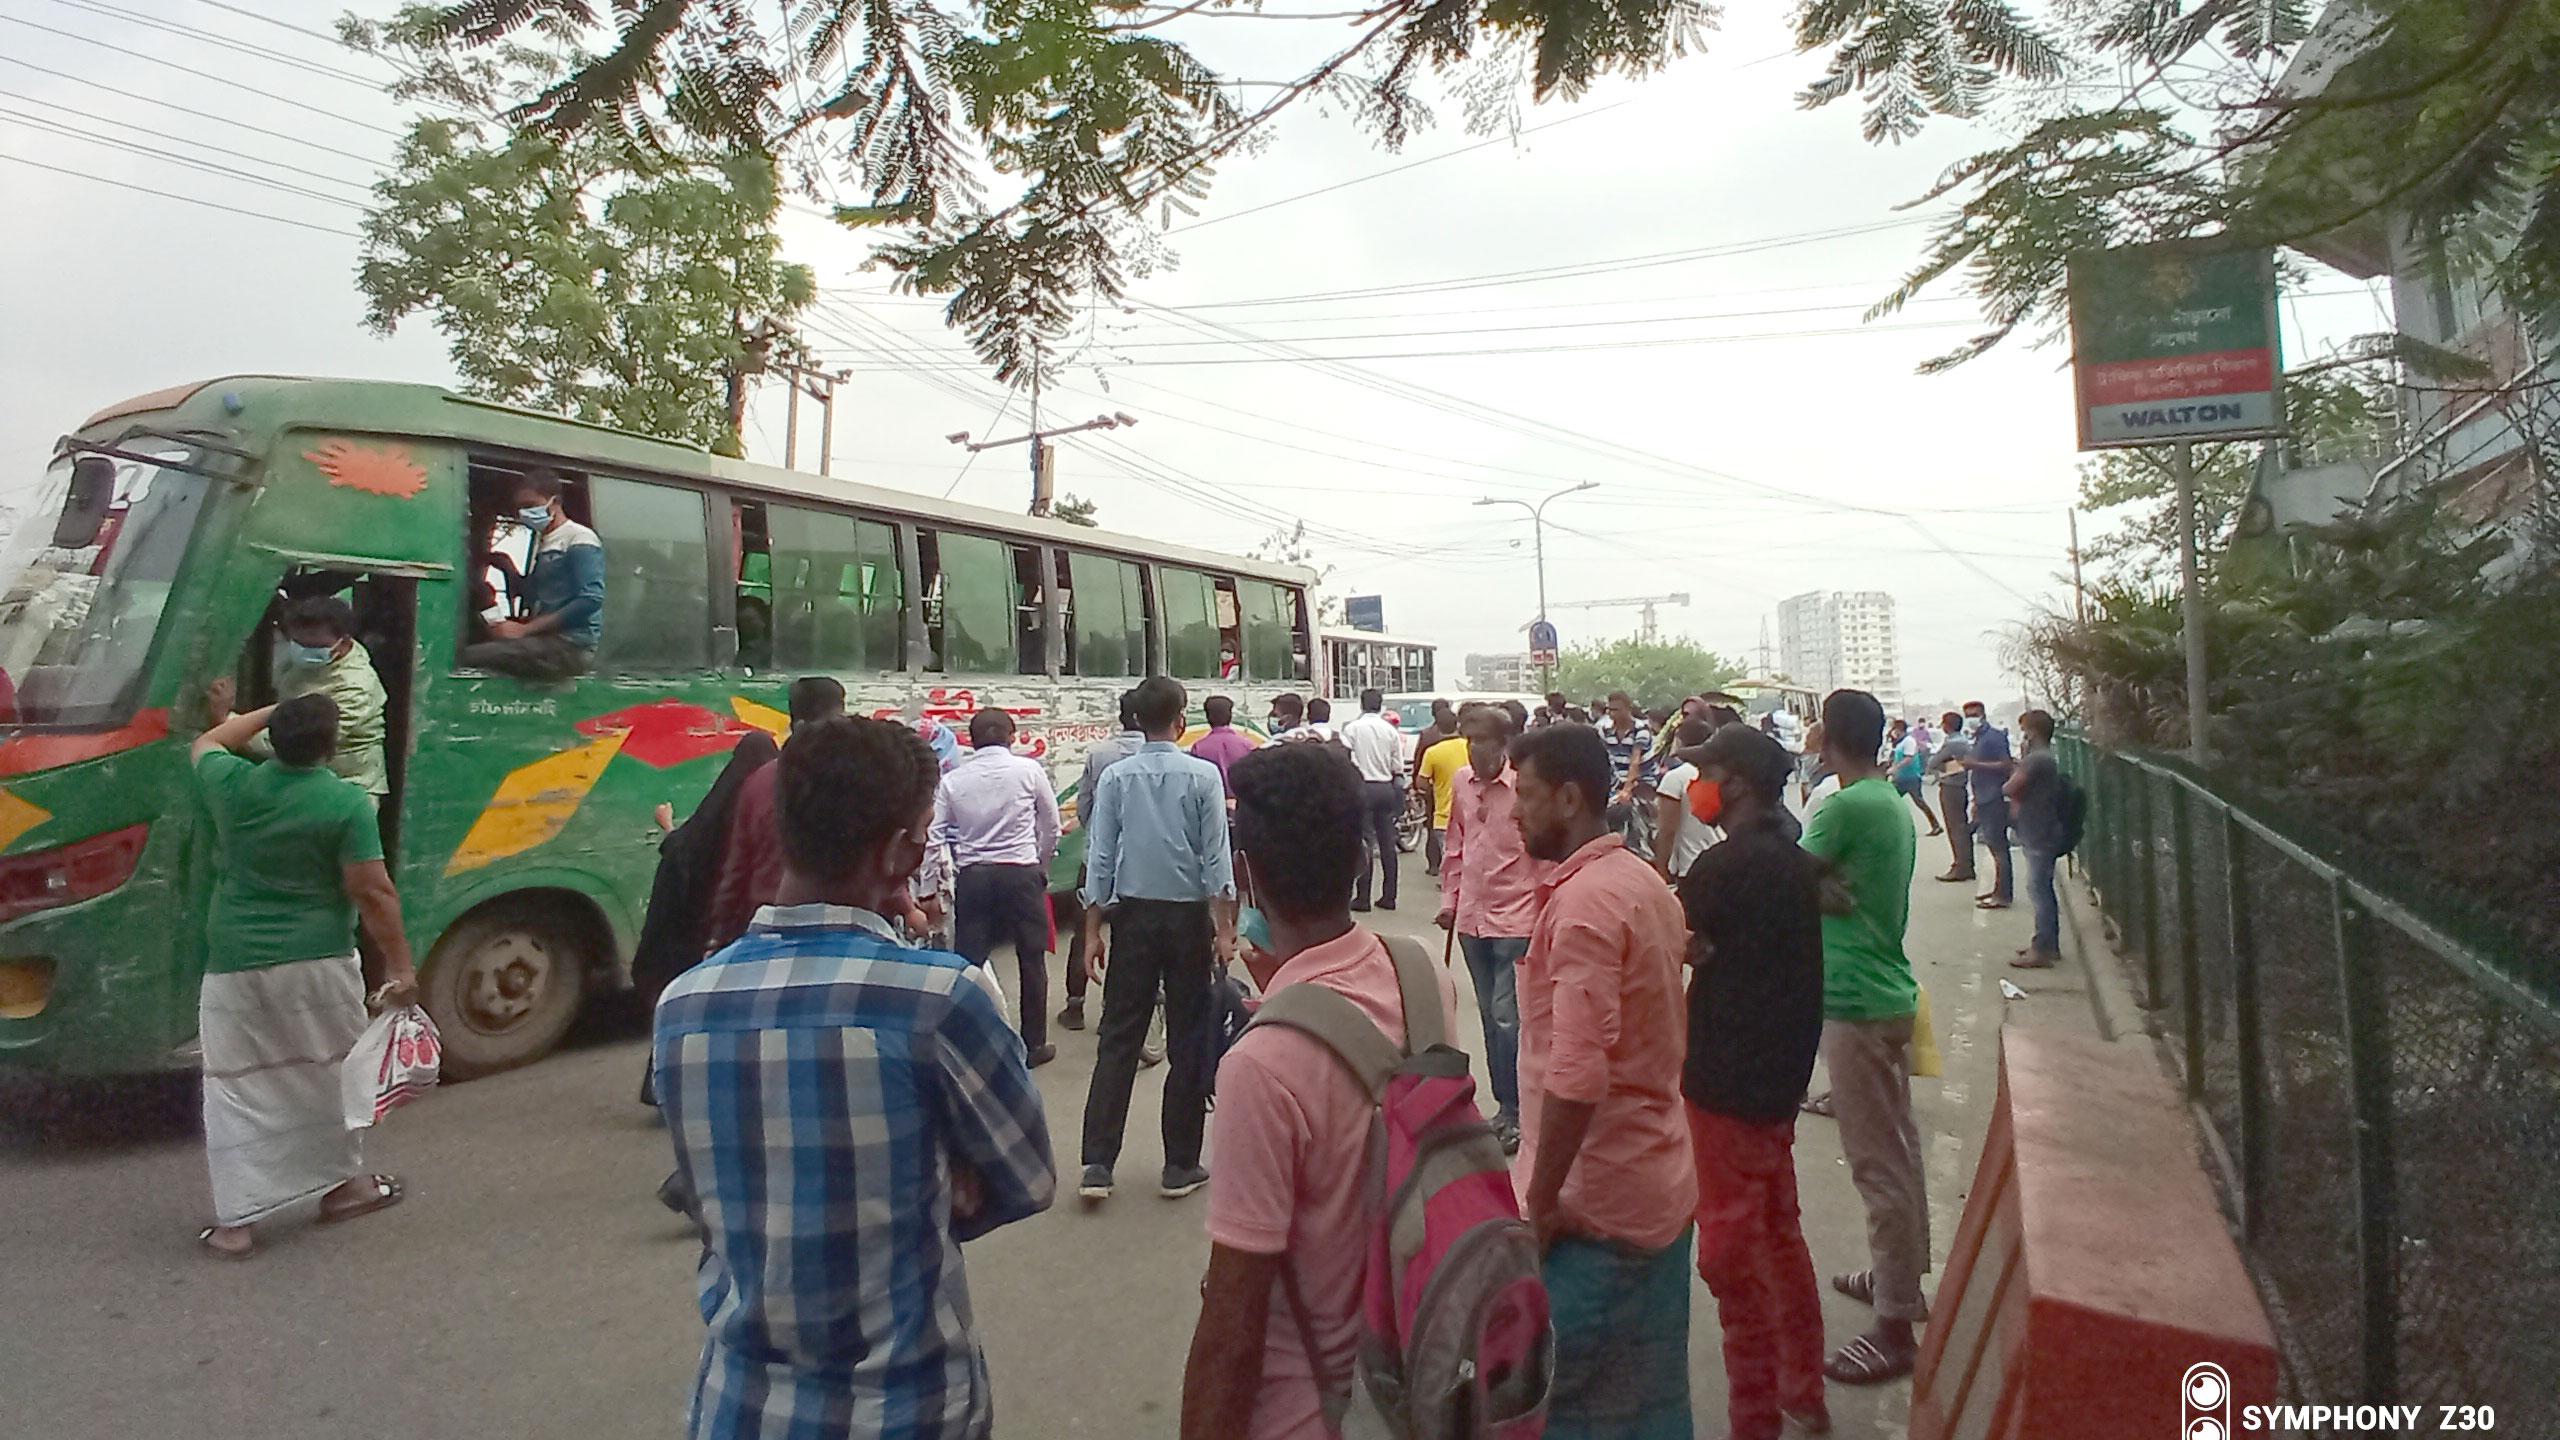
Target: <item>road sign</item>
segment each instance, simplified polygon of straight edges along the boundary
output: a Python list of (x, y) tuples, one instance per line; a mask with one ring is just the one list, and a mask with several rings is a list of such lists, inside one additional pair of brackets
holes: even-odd
[(1560, 647), (1556, 628), (1548, 620), (1540, 619), (1533, 622), (1529, 629), (1529, 648), (1533, 654), (1546, 654), (1550, 656)]
[(1345, 599), (1345, 619), (1352, 629), (1374, 633), (1383, 633), (1383, 597), (1374, 596), (1350, 596)]
[(2267, 438), (2285, 434), (2278, 375), (2279, 350), (2273, 253), (2268, 250), (2223, 251), (2182, 241), (2089, 253), (2072, 258), (2068, 272), (2081, 450), (2189, 441)]

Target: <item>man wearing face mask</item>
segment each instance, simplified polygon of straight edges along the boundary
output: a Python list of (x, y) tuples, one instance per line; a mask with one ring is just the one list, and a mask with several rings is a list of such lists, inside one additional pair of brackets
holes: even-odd
[(1784, 788), (1793, 764), (1775, 738), (1738, 724), (1716, 731), (1701, 749), (1694, 784), (1715, 790), (1726, 839), (1698, 857), (1678, 886), (1690, 933), (1687, 1047), (1682, 1086), (1699, 1184), (1697, 1268), (1719, 1303), (1733, 1440), (1776, 1440), (1788, 1416), (1815, 1434), (1827, 1429), (1820, 1293), (1800, 1222), (1792, 1147), (1797, 1107), (1810, 1076), (1823, 1028), (1824, 963), (1820, 863), (1781, 828)]
[(556, 472), (538, 467), (526, 473), (516, 486), (514, 521), (538, 535), (531, 569), (526, 579), (527, 613), (521, 618), (495, 621), (487, 628), (492, 639), (462, 648), (459, 664), (538, 681), (566, 680), (591, 671), (601, 635), (605, 582), (605, 554), (595, 531), (568, 518), (562, 503), (563, 482)]
[(1971, 744), (1970, 757), (1960, 763), (1969, 775), (1971, 809), (1978, 838), (1990, 853), (1993, 865), (1992, 888), (1977, 897), (1977, 907), (1985, 909), (2008, 909), (2013, 902), (2012, 852), (2010, 838), (2010, 802), (2004, 790), (2014, 762), (2009, 738), (2003, 729), (1988, 724), (1984, 705), (1976, 700), (1964, 706), (1963, 732)]
[[(365, 648), (354, 638), (355, 617), (348, 603), (327, 595), (292, 600), (284, 609), (272, 669), (277, 703), (312, 694), (325, 694), (338, 706), (338, 747), (327, 763), (330, 770), (372, 796), (378, 807), (388, 793), (385, 735), (386, 694)], [(244, 752), (257, 759), (271, 758), (273, 751), (264, 731), (247, 742)], [(215, 726), (230, 718), (227, 703), (209, 717)]]

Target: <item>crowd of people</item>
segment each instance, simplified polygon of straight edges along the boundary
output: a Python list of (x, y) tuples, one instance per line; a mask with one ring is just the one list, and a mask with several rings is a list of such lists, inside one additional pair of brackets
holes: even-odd
[[(841, 684), (812, 676), (790, 686), (788, 743), (743, 742), (694, 815), (669, 829), (633, 976), (656, 1016), (644, 1097), (662, 1108), (676, 1163), (662, 1195), (700, 1227), (704, 1344), (689, 1433), (985, 1436), (995, 1403), (969, 1308), (962, 1243), (1051, 1207), (1059, 1185), (1046, 1111), (1029, 1072), (1050, 1061), (1048, 953), (1068, 936), (1062, 1027), (1082, 1030), (1092, 981), (1102, 990), (1076, 1193), (1090, 1206), (1111, 1198), (1137, 1069), (1163, 1056), (1161, 1196), (1208, 1194), (1210, 1257), (1183, 1388), (1182, 1433), (1191, 1440), (1338, 1435), (1357, 1382), (1374, 1097), (1325, 1045), (1288, 1027), (1230, 1027), (1221, 999), (1238, 964), (1264, 996), (1304, 984), (1338, 995), (1386, 1039), (1457, 1033), (1454, 971), (1418, 993), (1358, 913), (1400, 902), (1394, 820), (1413, 789), (1429, 798), (1438, 925), (1464, 960), (1485, 1042), (1479, 1063), (1552, 1320), (1546, 1434), (1688, 1437), (1690, 1273), (1717, 1299), (1735, 1437), (1827, 1427), (1826, 1384), (1880, 1384), (1914, 1368), (1930, 1239), (1922, 1153), (1908, 1089), (1921, 1000), (1905, 943), (1918, 837), (1905, 800), (1952, 843), (1951, 882), (1992, 850), (1991, 908), (2009, 903), (2010, 837), (2024, 844), (2037, 927), (2019, 964), (2054, 964), (2052, 866), (2061, 843), (2049, 716), (2021, 715), (2021, 755), (1976, 704), (1932, 727), (1887, 719), (1873, 695), (1837, 690), (1799, 737), (1713, 693), (1646, 715), (1618, 694), (1589, 725), (1567, 705), (1437, 707), (1409, 766), (1376, 691), (1337, 729), (1324, 700), (1275, 704), (1267, 743), (1235, 729), (1232, 700), (1213, 695), (1189, 747), (1186, 688), (1155, 676), (1122, 696), (1119, 732), (1091, 749), (1073, 817), (1002, 711), (975, 714), (966, 739), (846, 714)], [(215, 1253), (249, 1254), (257, 1221), (316, 1193), (329, 1220), (398, 1202), (398, 1181), (364, 1173), (321, 1054), (343, 1053), (367, 1010), (417, 991), (360, 763), (339, 762), (347, 628), (337, 612), (307, 606), (287, 616), (299, 691), (275, 708), (231, 717), (227, 687), (194, 754), (223, 854), (204, 1016)], [(1870, 1265), (1829, 1281), (1876, 1317), (1826, 1356), (1816, 1276), (1800, 1228), (1791, 1145), (1818, 1054), (1868, 1232)], [(1073, 891), (1048, 893), (1060, 839), (1080, 825), (1086, 863)], [(361, 924), (381, 982), (368, 997), (354, 935)], [(1017, 958), (1010, 997), (989, 962), (1009, 942)]]

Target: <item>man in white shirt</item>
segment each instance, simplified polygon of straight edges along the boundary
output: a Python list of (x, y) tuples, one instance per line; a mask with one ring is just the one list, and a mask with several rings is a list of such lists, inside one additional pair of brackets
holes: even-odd
[[(1350, 752), (1362, 780), (1364, 835), (1383, 875), (1378, 888), (1378, 909), (1395, 910), (1398, 891), (1398, 821), (1405, 805), (1401, 736), (1395, 724), (1383, 715), (1383, 691), (1374, 687), (1361, 691), (1362, 714), (1341, 728), (1340, 739)], [(1354, 893), (1352, 909), (1360, 913), (1371, 909), (1370, 866), (1364, 862)]]
[(1055, 1058), (1056, 1047), (1048, 1041), (1046, 958), (1050, 940), (1046, 877), (1059, 840), (1061, 817), (1045, 766), (1010, 749), (1017, 729), (1011, 716), (1000, 710), (979, 710), (969, 722), (973, 751), (944, 775), (936, 792), (931, 842), (948, 846), (954, 870), (954, 921), (956, 949), (975, 966), (986, 967), (999, 938), (1012, 940), (1020, 969), (1019, 1022), (1031, 1067)]

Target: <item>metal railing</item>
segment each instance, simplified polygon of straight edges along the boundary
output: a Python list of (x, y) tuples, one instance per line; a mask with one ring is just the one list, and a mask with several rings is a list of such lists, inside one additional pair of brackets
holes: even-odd
[(2160, 758), (2107, 750), (2064, 736), (2058, 758), (2089, 794), (2088, 827), (2076, 857), (2132, 975), (2133, 987), (2193, 1108), (2284, 1347), (2288, 1392), (2306, 1402), (2494, 1405), (2498, 1432), (2560, 1436), (2560, 1009), (2491, 960)]

